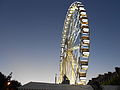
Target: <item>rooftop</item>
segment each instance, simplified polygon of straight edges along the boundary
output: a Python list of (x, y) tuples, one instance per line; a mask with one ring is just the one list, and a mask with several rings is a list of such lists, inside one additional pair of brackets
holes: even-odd
[(37, 90), (35, 89), (40, 90), (44, 90), (42, 89), (49, 90), (93, 90), (91, 86), (89, 85), (75, 85), (61, 84), (56, 84), (48, 83), (34, 82), (30, 82), (18, 88), (18, 90), (28, 89), (31, 90), (35, 90), (33, 89)]

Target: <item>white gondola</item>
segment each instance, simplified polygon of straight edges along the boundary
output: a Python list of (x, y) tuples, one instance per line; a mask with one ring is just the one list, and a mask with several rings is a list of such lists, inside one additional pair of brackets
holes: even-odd
[(89, 28), (83, 28), (84, 33), (85, 32), (89, 32)]

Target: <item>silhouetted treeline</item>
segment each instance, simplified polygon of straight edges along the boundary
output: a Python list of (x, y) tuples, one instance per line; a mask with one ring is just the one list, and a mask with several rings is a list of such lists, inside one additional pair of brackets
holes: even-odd
[(120, 85), (120, 68), (118, 67), (116, 67), (115, 70), (115, 72), (110, 72), (106, 73), (103, 75), (100, 74), (98, 77), (94, 78), (91, 79), (93, 80), (89, 80), (88, 84), (90, 85), (94, 85), (96, 81), (97, 82), (98, 82), (99, 85)]
[(0, 72), (0, 90), (17, 90), (17, 87), (21, 86), (21, 83), (15, 80), (11, 80), (12, 75), (11, 77), (12, 72), (10, 75), (6, 76)]

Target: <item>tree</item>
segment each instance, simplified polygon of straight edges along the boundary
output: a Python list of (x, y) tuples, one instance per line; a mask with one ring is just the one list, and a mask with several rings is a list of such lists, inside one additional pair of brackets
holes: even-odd
[(5, 88), (5, 87), (7, 80), (5, 75), (0, 72), (0, 90)]
[(94, 90), (102, 90), (102, 87), (99, 82), (95, 81), (93, 81), (90, 85), (92, 86)]
[(17, 90), (17, 87), (21, 86), (21, 83), (15, 80), (11, 80), (13, 81), (10, 81), (9, 88), (9, 90)]
[(0, 72), (0, 90), (16, 90), (17, 88), (17, 87), (21, 86), (21, 83), (15, 80), (11, 80), (12, 74), (11, 72), (8, 76), (6, 76)]

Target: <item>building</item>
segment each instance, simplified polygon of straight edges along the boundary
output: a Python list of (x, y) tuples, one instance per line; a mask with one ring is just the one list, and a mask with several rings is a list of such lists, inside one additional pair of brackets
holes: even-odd
[[(46, 83), (34, 82), (30, 82), (18, 88), (18, 90), (95, 90), (91, 87), (93, 86), (87, 85), (75, 85), (61, 84), (56, 84)], [(120, 90), (120, 86), (112, 85), (103, 85), (102, 88), (102, 90)]]
[(61, 84), (56, 84), (46, 83), (34, 82), (30, 82), (18, 88), (18, 90), (93, 90), (93, 88), (89, 85), (75, 85)]

